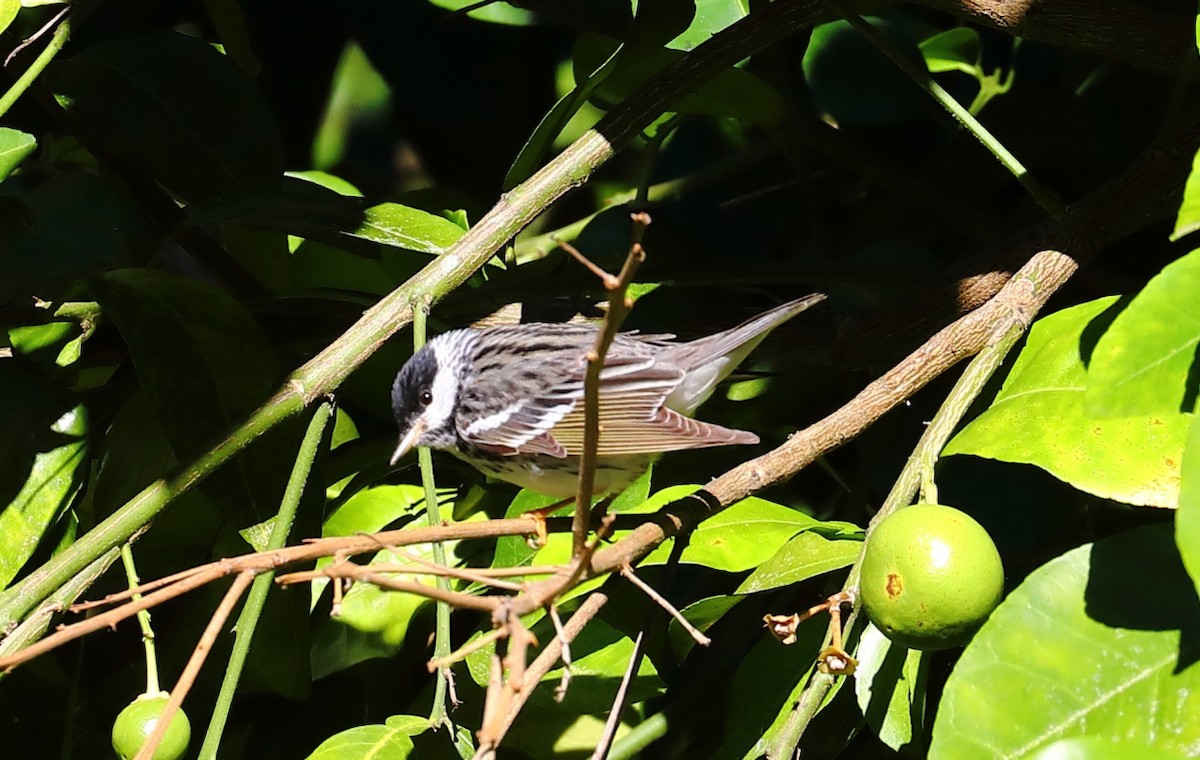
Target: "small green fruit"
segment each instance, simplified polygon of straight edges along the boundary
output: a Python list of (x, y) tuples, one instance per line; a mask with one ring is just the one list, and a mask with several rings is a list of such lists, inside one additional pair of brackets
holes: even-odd
[[(156, 727), (159, 717), (169, 698), (167, 692), (156, 694), (143, 694), (123, 709), (114, 722), (112, 732), (112, 746), (121, 760), (133, 758)], [(153, 760), (177, 760), (183, 756), (190, 740), (190, 722), (181, 708), (173, 715), (165, 736), (152, 756)]]
[(892, 641), (913, 649), (934, 650), (963, 645), (1000, 602), (1003, 594), (1004, 571), (999, 553), (987, 532), (978, 522), (957, 509), (941, 505), (921, 504), (902, 509), (882, 521), (869, 536), (861, 568), (860, 599), (871, 621)]

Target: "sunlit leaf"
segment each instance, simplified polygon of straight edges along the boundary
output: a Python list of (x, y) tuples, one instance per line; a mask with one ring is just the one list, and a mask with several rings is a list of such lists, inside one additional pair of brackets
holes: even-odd
[(1200, 318), (1194, 308), (1196, 294), (1200, 292), (1200, 251), (1193, 251), (1165, 268), (1149, 282), (1115, 318), (1096, 343), (1087, 372), (1084, 410), (1092, 416), (1107, 418), (1140, 415), (1172, 415), (1193, 410), (1196, 392), (1195, 380), (1187, 380), (1196, 363), (1196, 348), (1200, 340)]
[(858, 665), (853, 675), (858, 703), (868, 724), (884, 744), (897, 751), (921, 738), (925, 696), (921, 661), (925, 654), (892, 643), (872, 624), (868, 623), (855, 650)]
[(946, 684), (935, 723), (930, 758), (1020, 758), (1058, 739), (1084, 736), (1145, 743), (1193, 757), (1200, 749), (1200, 603), (1175, 551), (1169, 524), (1134, 530), (1072, 550), (1035, 571), (997, 608), (966, 649)]
[(0, 514), (0, 588), (8, 585), (35, 551), (49, 530), (73, 499), (83, 481), (82, 466), (87, 448), (85, 438), (88, 426), (86, 410), (81, 406), (65, 408), (60, 400), (55, 399), (53, 390), (37, 382), (35, 377), (12, 367), (0, 372), (0, 428), (10, 432), (2, 446), (3, 462), (0, 466), (0, 503), (5, 505)]
[[(5, 178), (29, 155), (37, 148), (37, 141), (33, 136), (17, 130), (5, 127), (0, 127), (0, 181)], [(19, 10), (19, 0), (0, 0), (0, 32), (6, 24), (3, 17), (7, 6), (11, 6), (14, 2)]]
[(1107, 298), (1068, 308), (1039, 320), (1030, 331), (1026, 344), (991, 405), (948, 443), (943, 454), (969, 454), (1011, 462), (1033, 464), (1085, 492), (1135, 505), (1173, 507), (1178, 503), (1180, 466), (1190, 415), (1149, 415), (1111, 420), (1096, 420), (1085, 414), (1084, 403), (1087, 376), (1081, 352), (1085, 332), (1116, 300)]

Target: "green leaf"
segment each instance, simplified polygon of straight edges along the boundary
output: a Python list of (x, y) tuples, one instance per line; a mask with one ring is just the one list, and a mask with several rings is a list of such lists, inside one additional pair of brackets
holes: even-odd
[(739, 586), (736, 593), (747, 594), (787, 586), (827, 572), (849, 566), (857, 558), (862, 546), (861, 537), (849, 537), (839, 540), (831, 540), (814, 531), (809, 530), (793, 537), (770, 558), (759, 565)]
[(476, 0), (428, 0), (434, 5), (450, 11), (456, 11), (471, 6), (476, 6), (465, 15), (470, 18), (489, 23), (513, 26), (525, 26), (537, 24), (537, 16), (531, 11), (500, 1), (492, 2), (482, 5)]
[[(738, 594), (729, 594), (702, 599), (686, 606), (680, 611), (685, 619), (701, 632), (705, 632), (725, 615), (731, 609), (745, 598)], [(677, 620), (672, 617), (668, 627), (668, 636), (672, 650), (678, 658), (683, 659), (697, 643), (692, 635), (684, 629)]]
[[(33, 554), (49, 530), (74, 498), (83, 480), (88, 424), (86, 410), (81, 406), (69, 407), (54, 397), (53, 391), (37, 374), (6, 365), (0, 372), (0, 428), (8, 432), (0, 446), (0, 503), (5, 505), (0, 514), (0, 588), (6, 587)], [(4, 363), (12, 366), (13, 359)]]
[(1200, 593), (1200, 417), (1196, 417), (1189, 428), (1188, 437), (1182, 460), (1179, 508), (1175, 519), (1175, 541), (1184, 565), (1192, 579), (1198, 593)]
[(942, 73), (950, 71), (958, 71), (976, 77), (982, 75), (979, 66), (981, 44), (977, 30), (967, 27), (956, 27), (931, 36), (920, 43), (918, 47), (930, 73)]
[(160, 34), (124, 38), (94, 46), (58, 65), (54, 87), (57, 97), (86, 131), (123, 160), (145, 172), (181, 198), (197, 203), (243, 196), (278, 186), (283, 170), (283, 145), (270, 113), (252, 81), (230, 61), (200, 39), (178, 34)]
[[(530, 698), (530, 702), (548, 711), (572, 714), (583, 713), (603, 713), (610, 708), (628, 667), (634, 644), (632, 639), (600, 618), (594, 618), (571, 643), (571, 681), (563, 701), (559, 703), (555, 697), (555, 689), (561, 683), (562, 667), (547, 672)], [(635, 676), (629, 685), (629, 703), (637, 703), (661, 694), (665, 687), (650, 658), (644, 657)], [(489, 677), (489, 664), (496, 647), (492, 644), (471, 653), (467, 659), (469, 674), (478, 685), (486, 685)], [(544, 642), (554, 638), (556, 633), (551, 620), (541, 611), (521, 618), (538, 640)], [(564, 621), (570, 617), (566, 610), (560, 610)]]
[[(782, 99), (777, 90), (749, 72), (732, 67), (719, 73), (670, 106), (669, 111), (673, 112), (733, 118), (764, 126), (775, 126), (782, 115)], [(679, 51), (659, 48), (640, 51), (640, 55), (623, 62), (619, 70), (610, 74), (595, 90), (596, 97), (607, 103), (616, 103), (625, 99), (655, 73), (685, 54)], [(613, 54), (619, 42), (599, 35), (585, 34), (578, 39), (574, 55), (577, 79), (597, 70)]]
[(530, 177), (537, 169), (550, 147), (555, 144), (556, 139), (573, 117), (584, 107), (595, 88), (616, 68), (622, 48), (617, 48), (595, 69), (579, 78), (581, 71), (576, 70), (576, 85), (561, 97), (539, 123), (518, 154), (506, 175), (503, 186), (505, 190), (511, 189)]
[(1027, 342), (991, 406), (952, 439), (944, 450), (944, 455), (969, 454), (1010, 462), (1033, 464), (1077, 488), (1097, 496), (1136, 505), (1175, 507), (1178, 502), (1180, 463), (1189, 420), (1188, 415), (1151, 415), (1114, 420), (1094, 420), (1084, 413), (1084, 398), (1087, 376), (1081, 355), (1081, 340), (1094, 323), (1117, 299), (1106, 298), (1072, 307), (1038, 320), (1030, 331)]
[(934, 728), (930, 758), (1020, 758), (1058, 739), (1085, 736), (1144, 743), (1193, 757), (1200, 747), (1200, 604), (1175, 551), (1169, 524), (1130, 531), (1068, 552), (1033, 572), (994, 612), (968, 646), (946, 684)]
[(725, 689), (714, 690), (714, 697), (724, 697), (724, 741), (713, 757), (759, 757), (765, 754), (762, 740), (773, 726), (779, 726), (785, 721), (807, 678), (806, 674), (813, 665), (815, 653), (827, 628), (828, 620), (816, 615), (802, 623), (797, 630), (797, 642), (787, 647), (765, 633), (738, 665)]
[[(691, 535), (680, 557), (681, 562), (701, 565), (728, 572), (739, 572), (756, 567), (772, 557), (785, 543), (799, 532), (818, 525), (819, 521), (793, 509), (756, 497), (748, 497), (730, 506), (713, 517), (702, 522)], [(642, 567), (665, 563), (670, 555), (672, 547), (665, 542), (638, 564)]]
[[(17, 166), (30, 154), (36, 149), (37, 141), (33, 136), (17, 130), (5, 127), (0, 127), (0, 181), (8, 177)], [(7, 25), (4, 16), (7, 6), (15, 3), (19, 10), (19, 0), (0, 0), (0, 32)]]
[(1200, 340), (1200, 319), (1193, 307), (1196, 294), (1200, 292), (1200, 251), (1193, 251), (1166, 267), (1147, 284), (1115, 318), (1096, 343), (1087, 372), (1087, 388), (1084, 399), (1086, 414), (1102, 418), (1142, 415), (1172, 415), (1191, 410), (1194, 403), (1184, 405), (1187, 393), (1195, 394), (1195, 388), (1187, 388), (1188, 377), (1196, 361), (1196, 347)]
[(308, 756), (308, 760), (404, 760), (409, 757), (413, 747), (411, 735), (402, 730), (385, 725), (372, 724), (348, 729), (326, 739)]
[(312, 146), (313, 166), (322, 169), (332, 168), (343, 159), (352, 133), (358, 128), (386, 119), (392, 96), (391, 88), (375, 67), (357, 42), (351, 41), (345, 45), (333, 75), (328, 102)]
[[(341, 612), (337, 617), (327, 618), (317, 624), (311, 656), (314, 678), (320, 678), (369, 659), (394, 655), (403, 644), (415, 615), (431, 601), (413, 594), (385, 590), (368, 583), (356, 583), (343, 597)], [(355, 535), (377, 532), (413, 514), (424, 501), (423, 488), (413, 485), (383, 485), (359, 491), (342, 504), (325, 522), (321, 533), (324, 537)], [(415, 558), (432, 562), (432, 548), (429, 544), (403, 548), (401, 552), (379, 551), (371, 558), (370, 564), (384, 563), (413, 564)], [(459, 542), (453, 541), (444, 543), (451, 565), (459, 561), (455, 553)], [(327, 581), (313, 584), (313, 604), (317, 601), (327, 585)], [(435, 581), (431, 575), (406, 577), (432, 586)], [(334, 559), (325, 557), (317, 562), (317, 568), (328, 566)]]
[[(925, 96), (891, 60), (845, 21), (835, 21), (815, 27), (801, 64), (816, 108), (840, 124), (873, 125), (894, 124), (914, 117), (918, 112), (918, 101)], [(867, 21), (879, 31), (898, 52), (921, 67), (925, 65), (919, 50), (900, 24), (885, 18), (867, 17)]]
[(1168, 751), (1148, 743), (1105, 739), (1094, 737), (1078, 737), (1056, 741), (1027, 756), (1024, 760), (1182, 760), (1183, 755)]
[[(92, 285), (106, 315), (112, 319), (128, 347), (136, 371), (180, 462), (202, 455), (275, 390), (278, 374), (270, 345), (244, 307), (223, 290), (211, 284), (163, 272), (133, 269), (109, 272)], [(289, 468), (285, 464), (294, 454), (286, 437), (293, 430), (279, 428), (210, 476), (202, 488), (223, 492), (223, 498), (214, 500), (242, 527), (261, 522), (275, 514)]]
[[(0, 33), (3, 33), (17, 16), (22, 6), (21, 0), (0, 0)], [(6, 175), (0, 171), (0, 180)]]
[(1195, 231), (1200, 228), (1200, 150), (1193, 157), (1192, 168), (1186, 181), (1174, 229), (1170, 237), (1173, 242)]
[(672, 40), (668, 46), (673, 49), (687, 51), (691, 50), (717, 33), (745, 17), (749, 14), (749, 0), (695, 0), (695, 12), (689, 27)]
[(924, 712), (925, 690), (922, 668), (923, 653), (894, 644), (872, 624), (868, 623), (854, 652), (859, 664), (854, 672), (855, 690), (858, 703), (867, 722), (884, 744), (897, 751), (913, 743), (915, 738), (920, 744)]
[(48, 301), (58, 300), (77, 278), (118, 266), (126, 266), (141, 258), (151, 242), (148, 226), (140, 211), (120, 187), (102, 178), (78, 172), (55, 173), (30, 193), (26, 200), (28, 221), (23, 235), (12, 245), (0, 245), (0, 303), (17, 296), (23, 308), (34, 295)]
[[(633, 640), (600, 619), (593, 619), (571, 645), (571, 682), (562, 703), (555, 703), (552, 690), (560, 683), (562, 667), (551, 670), (543, 679), (536, 693), (540, 706), (573, 714), (601, 714), (610, 709), (629, 665), (634, 646)], [(643, 657), (629, 687), (628, 703), (635, 704), (660, 695), (666, 690), (650, 657)], [(546, 641), (555, 635), (546, 620), (538, 633), (539, 640)]]
[(379, 248), (363, 244), (370, 243), (429, 254), (439, 254), (452, 245), (464, 234), (464, 228), (442, 215), (396, 202), (377, 202), (357, 196), (331, 192), (328, 185), (341, 191), (353, 190), (338, 183), (320, 181), (318, 174), (290, 175), (282, 191), (267, 191), (199, 210), (191, 215), (196, 222), (235, 222), (260, 226), (342, 248), (355, 243), (366, 252), (376, 254)]

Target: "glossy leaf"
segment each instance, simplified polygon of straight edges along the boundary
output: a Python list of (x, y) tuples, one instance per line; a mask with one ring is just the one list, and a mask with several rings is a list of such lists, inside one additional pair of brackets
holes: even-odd
[(410, 756), (413, 748), (413, 741), (410, 734), (401, 728), (396, 728), (386, 725), (373, 724), (352, 728), (333, 735), (324, 741), (308, 756), (308, 760), (404, 760)]
[(1004, 461), (1033, 464), (1079, 489), (1101, 497), (1141, 506), (1175, 507), (1178, 503), (1179, 469), (1189, 422), (1187, 415), (1151, 415), (1111, 420), (1095, 420), (1085, 415), (1084, 400), (1087, 377), (1080, 350), (1085, 331), (1116, 301), (1111, 297), (1068, 308), (1039, 320), (1032, 328), (1024, 348), (991, 405), (948, 443), (943, 454), (970, 454)]
[(1083, 736), (1145, 743), (1193, 757), (1200, 748), (1200, 603), (1175, 551), (1169, 524), (1134, 530), (1073, 550), (1036, 570), (999, 606), (966, 649), (946, 684), (935, 724), (930, 758), (1020, 758), (1058, 739)]
[(464, 15), (476, 20), (497, 24), (516, 26), (524, 26), (536, 23), (536, 15), (529, 10), (504, 2), (493, 2), (482, 5), (473, 0), (429, 0), (432, 4), (450, 11), (458, 11), (471, 6), (470, 11)]
[(54, 88), (56, 95), (82, 127), (122, 159), (141, 170), (187, 201), (207, 202), (240, 197), (277, 186), (283, 171), (283, 149), (278, 132), (252, 81), (230, 61), (201, 40), (180, 34), (157, 34), (122, 39), (97, 45), (59, 64)]
[(936, 34), (922, 41), (918, 46), (930, 73), (942, 73), (950, 71), (957, 71), (973, 76), (979, 76), (979, 61), (981, 53), (981, 44), (978, 32), (971, 27), (956, 27)]
[[(207, 283), (157, 271), (130, 269), (111, 272), (98, 279), (93, 286), (106, 315), (115, 322), (130, 352), (133, 363), (179, 461), (188, 460), (205, 452), (274, 391), (278, 376), (271, 347), (246, 309), (224, 290)], [(275, 514), (288, 469), (280, 464), (293, 455), (281, 428), (217, 471), (202, 486), (228, 495), (217, 502), (243, 527), (264, 521)]]
[(894, 644), (873, 624), (868, 623), (855, 650), (858, 665), (853, 676), (858, 704), (868, 724), (884, 744), (897, 751), (921, 739), (925, 695), (921, 661), (924, 653)]
[(696, 0), (694, 16), (688, 28), (669, 43), (671, 49), (689, 51), (719, 32), (748, 15), (750, 3), (746, 0)]
[[(680, 557), (681, 562), (696, 564), (729, 572), (739, 572), (756, 567), (770, 558), (798, 532), (818, 525), (819, 521), (793, 509), (756, 497), (747, 497), (701, 523), (691, 535)], [(639, 566), (649, 566), (666, 562), (672, 549), (665, 544), (650, 553)]]
[(343, 195), (321, 186), (327, 184), (342, 190), (341, 183), (314, 182), (314, 175), (292, 175), (282, 191), (264, 192), (200, 210), (194, 214), (195, 221), (254, 224), (334, 246), (356, 245), (373, 253), (379, 249), (363, 244), (371, 243), (430, 254), (439, 254), (458, 240), (464, 233), (464, 228), (442, 215), (396, 202), (376, 202), (352, 195)]
[[(744, 597), (739, 593), (705, 598), (684, 607), (681, 612), (685, 619), (701, 632), (706, 632), (730, 610), (738, 604)], [(696, 642), (692, 635), (686, 631), (673, 616), (668, 625), (668, 634), (672, 650), (681, 660), (695, 646)]]
[(83, 480), (82, 466), (86, 454), (87, 414), (82, 406), (66, 408), (35, 375), (10, 367), (0, 371), (0, 429), (10, 431), (0, 449), (3, 459), (0, 472), (0, 503), (5, 505), (0, 514), (0, 589), (8, 585), (35, 551), (49, 530), (73, 499)]
[(1181, 202), (1178, 210), (1174, 229), (1171, 235), (1171, 240), (1177, 240), (1195, 231), (1200, 228), (1200, 150), (1193, 157), (1192, 167), (1185, 184)]
[(1025, 757), (1025, 760), (1182, 760), (1185, 756), (1144, 742), (1113, 740), (1091, 737), (1078, 737), (1056, 741)]
[[(571, 643), (571, 682), (563, 702), (556, 701), (554, 693), (561, 680), (562, 669), (558, 666), (544, 676), (531, 698), (532, 703), (554, 712), (577, 713), (601, 713), (610, 707), (624, 677), (633, 649), (633, 640), (601, 619), (595, 617)], [(651, 659), (643, 658), (636, 675), (629, 686), (630, 702), (635, 703), (661, 694), (664, 686)], [(482, 686), (488, 684), (490, 661), (496, 647), (492, 644), (472, 652), (467, 658), (468, 671), (475, 683)], [(539, 641), (548, 641), (556, 635), (550, 620), (542, 611), (521, 618)], [(561, 611), (564, 621), (569, 618), (569, 612)]]
[[(37, 141), (33, 136), (17, 130), (5, 127), (0, 127), (0, 181), (9, 176), (16, 167), (37, 148)], [(6, 0), (0, 0), (0, 32), (6, 26), (4, 16), (6, 9), (6, 5), (12, 5)], [(19, 10), (19, 1), (15, 4)]]
[(1188, 438), (1182, 460), (1180, 495), (1180, 500), (1175, 522), (1175, 542), (1181, 556), (1183, 563), (1194, 583), (1198, 594), (1200, 594), (1200, 418), (1194, 418), (1188, 433)]
[(1193, 410), (1197, 391), (1195, 378), (1189, 383), (1189, 376), (1196, 364), (1196, 348), (1200, 340), (1200, 318), (1194, 308), (1196, 294), (1200, 292), (1200, 251), (1193, 251), (1165, 268), (1149, 282), (1115, 318), (1096, 343), (1087, 372), (1085, 410), (1091, 416), (1106, 418), (1140, 415), (1174, 415)]
[[(431, 602), (422, 596), (385, 590), (368, 583), (356, 583), (343, 597), (341, 612), (337, 617), (323, 619), (317, 626), (311, 657), (314, 677), (320, 678), (366, 660), (393, 655), (403, 644), (415, 614)], [(413, 515), (424, 501), (423, 488), (412, 485), (382, 485), (356, 492), (325, 521), (322, 536), (343, 536), (377, 532)], [(432, 549), (428, 544), (404, 548), (401, 552), (379, 551), (370, 559), (370, 563), (413, 564), (412, 556), (425, 561), (432, 561)], [(455, 553), (458, 542), (445, 542), (450, 564), (458, 562)], [(329, 583), (313, 583), (313, 599), (314, 605)], [(433, 585), (434, 578), (427, 576), (410, 576), (405, 579)], [(316, 565), (322, 567), (332, 563), (332, 558), (323, 558)]]
[(848, 566), (854, 562), (862, 547), (861, 538), (850, 537), (839, 540), (832, 540), (810, 529), (793, 537), (770, 558), (759, 565), (739, 586), (736, 593), (745, 594), (768, 590), (794, 584), (812, 577)]

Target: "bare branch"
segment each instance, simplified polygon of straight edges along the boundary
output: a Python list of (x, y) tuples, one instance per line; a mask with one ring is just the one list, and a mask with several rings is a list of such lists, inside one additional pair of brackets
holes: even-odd
[(711, 645), (711, 639), (692, 625), (683, 615), (680, 611), (649, 585), (636, 576), (631, 566), (627, 564), (620, 568), (621, 575), (627, 579), (672, 616), (692, 637), (697, 643), (703, 646)]

